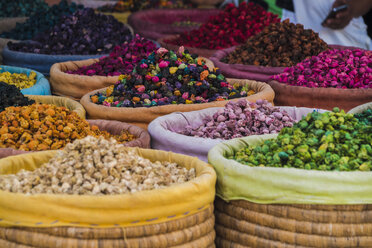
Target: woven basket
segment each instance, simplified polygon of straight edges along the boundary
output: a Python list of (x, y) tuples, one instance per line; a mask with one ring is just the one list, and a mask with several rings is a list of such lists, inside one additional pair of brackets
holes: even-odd
[(216, 231), (216, 247), (223, 247), (235, 248), (246, 247), (372, 247), (372, 205), (306, 205), (298, 204), (294, 205), (288, 204), (258, 204), (240, 200), (235, 200), (228, 203), (216, 197), (215, 205)]
[(151, 248), (162, 247), (193, 247), (197, 248), (208, 247), (215, 247), (214, 242), (215, 236), (214, 225), (213, 204), (202, 211), (187, 217), (158, 224), (121, 228), (101, 228), (101, 229), (73, 227), (59, 227), (45, 228), (23, 227), (9, 227), (11, 228), (0, 227), (0, 247), (17, 247), (21, 248), (32, 247), (90, 247), (88, 248), (99, 247), (121, 248), (124, 247), (147, 247)]

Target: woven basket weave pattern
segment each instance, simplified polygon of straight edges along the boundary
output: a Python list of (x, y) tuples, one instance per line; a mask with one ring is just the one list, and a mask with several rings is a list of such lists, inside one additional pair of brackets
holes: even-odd
[(372, 205), (303, 205), (257, 204), (246, 201), (231, 201), (227, 203), (217, 198), (215, 202), (216, 232), (216, 243), (217, 247), (232, 247), (236, 248), (245, 247), (372, 247)]
[(33, 227), (0, 227), (0, 247), (15, 247), (19, 248), (32, 247), (81, 247), (85, 248), (98, 247), (109, 247), (113, 248), (126, 247), (147, 247), (151, 248), (162, 247), (214, 247), (214, 242), (215, 236), (214, 225), (213, 205), (200, 212), (183, 218), (163, 223), (156, 224), (122, 228), (90, 228), (68, 227), (37, 228)]

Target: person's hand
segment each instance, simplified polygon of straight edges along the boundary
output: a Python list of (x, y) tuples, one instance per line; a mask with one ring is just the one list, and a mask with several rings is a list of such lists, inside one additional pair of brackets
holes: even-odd
[(328, 19), (323, 25), (322, 23), (323, 26), (334, 29), (342, 29), (346, 27), (354, 17), (358, 17), (368, 13), (372, 6), (372, 1), (370, 0), (335, 0), (335, 1), (332, 6), (332, 8), (340, 6), (345, 4), (349, 5), (347, 9), (337, 13), (335, 18)]
[(337, 0), (333, 3), (332, 8), (333, 8), (346, 4), (348, 4), (348, 8), (336, 14), (335, 18), (328, 19), (323, 25), (324, 26), (333, 29), (342, 29), (346, 27), (354, 17), (353, 14), (353, 6), (352, 1), (342, 0)]

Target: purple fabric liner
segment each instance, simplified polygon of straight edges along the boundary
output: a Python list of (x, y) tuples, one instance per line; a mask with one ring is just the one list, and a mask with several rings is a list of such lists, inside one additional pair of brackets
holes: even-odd
[[(208, 162), (208, 153), (210, 149), (221, 142), (226, 141), (221, 139), (215, 139), (196, 137), (188, 136), (176, 133), (186, 128), (184, 127), (189, 124), (196, 127), (202, 124), (202, 120), (207, 116), (211, 116), (221, 108), (217, 107), (218, 108), (210, 108), (202, 110), (189, 112), (178, 112), (159, 117), (150, 123), (148, 127), (148, 131), (151, 136), (151, 148), (156, 149), (170, 151), (196, 157), (204, 161)], [(301, 120), (302, 117), (314, 111), (323, 113), (327, 110), (299, 107), (301, 108), (283, 106), (279, 108), (288, 112), (288, 114), (297, 121)]]

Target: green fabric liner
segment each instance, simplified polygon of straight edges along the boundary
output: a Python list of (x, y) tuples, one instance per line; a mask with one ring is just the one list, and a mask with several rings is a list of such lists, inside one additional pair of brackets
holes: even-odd
[(226, 201), (233, 200), (245, 200), (256, 203), (271, 204), (271, 203), (292, 204), (372, 204), (372, 172), (362, 172), (358, 171), (346, 172), (306, 170), (293, 168), (257, 167), (251, 167), (226, 158), (241, 148), (253, 145), (262, 144), (264, 140), (276, 138), (278, 134), (269, 134), (267, 135), (259, 135), (236, 139), (221, 143), (212, 148), (208, 154), (209, 163), (215, 168), (217, 175), (216, 195)]

